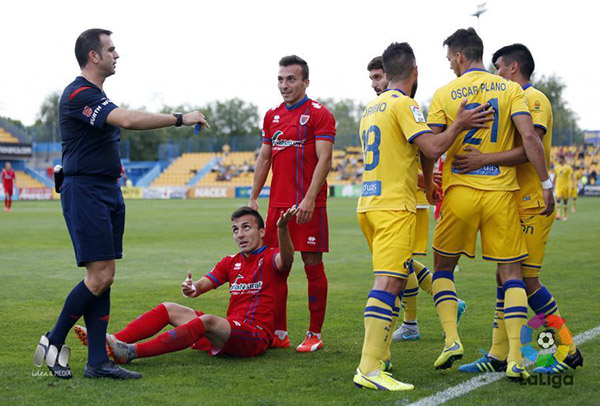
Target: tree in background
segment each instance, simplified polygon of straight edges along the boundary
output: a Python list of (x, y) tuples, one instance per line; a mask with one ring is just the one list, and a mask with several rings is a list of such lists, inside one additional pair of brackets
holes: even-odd
[(53, 92), (45, 97), (40, 108), (38, 115), (38, 117), (33, 126), (29, 127), (28, 130), (34, 142), (61, 142), (58, 119), (58, 110), (60, 94), (57, 92)]
[(553, 145), (564, 145), (579, 144), (583, 143), (583, 133), (577, 124), (578, 115), (570, 109), (563, 95), (566, 86), (561, 78), (553, 74), (549, 76), (543, 76), (538, 79), (534, 77), (532, 81), (533, 86), (545, 94), (550, 101), (553, 111)]

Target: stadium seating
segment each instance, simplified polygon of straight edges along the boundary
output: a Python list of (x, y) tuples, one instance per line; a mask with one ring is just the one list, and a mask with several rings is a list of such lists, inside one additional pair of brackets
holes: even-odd
[(11, 134), (6, 131), (2, 128), (0, 128), (0, 143), (19, 143), (19, 140)]
[(360, 147), (348, 147), (343, 150), (334, 150), (332, 162), (332, 168), (327, 178), (328, 185), (337, 185), (356, 184), (362, 182), (362, 173), (361, 169), (362, 165), (362, 153)]
[(19, 171), (15, 171), (16, 175), (16, 185), (19, 189), (26, 188), (40, 188), (47, 187), (23, 171)]
[(152, 182), (151, 186), (155, 187), (166, 186), (186, 186), (189, 180), (211, 160), (215, 157), (215, 154), (207, 152), (199, 152), (197, 153), (184, 153), (177, 159)]
[[(254, 174), (254, 166), (256, 158), (254, 151), (246, 151), (244, 152), (233, 152), (226, 154), (220, 153), (214, 155), (220, 158), (219, 163), (205, 176), (195, 186), (252, 186)], [(265, 185), (269, 187), (271, 179), (271, 173), (270, 172)]]
[[(155, 187), (166, 186), (184, 186), (203, 168), (212, 160), (216, 158), (217, 162), (206, 175), (201, 178), (194, 186), (253, 186), (254, 166), (256, 159), (256, 151), (244, 151), (242, 152), (218, 153), (184, 153), (176, 160), (153, 181), (151, 186)], [(328, 185), (343, 185), (360, 183), (362, 179), (361, 165), (362, 159), (362, 154), (359, 147), (349, 147), (343, 150), (335, 150), (332, 162), (332, 168), (327, 178)], [(265, 186), (269, 186), (271, 181), (271, 173), (269, 173)]]

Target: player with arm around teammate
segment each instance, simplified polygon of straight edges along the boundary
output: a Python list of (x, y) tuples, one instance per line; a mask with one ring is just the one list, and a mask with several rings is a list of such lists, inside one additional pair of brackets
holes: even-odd
[[(403, 322), (394, 332), (392, 341), (409, 341), (421, 339), (417, 320), (419, 288), (432, 295), (432, 275), (426, 266), (414, 257), (413, 262), (403, 296), (402, 304), (403, 312)], [(425, 190), (421, 187), (424, 186), (423, 174), (419, 170), (419, 187), (417, 193), (416, 219), (413, 249), (413, 256), (423, 256), (427, 255), (429, 223), (429, 205)], [(377, 56), (372, 59), (367, 66), (372, 87), (378, 96), (388, 88), (388, 81), (383, 68), (382, 56)], [(466, 309), (466, 303), (458, 298), (458, 306), (457, 323)], [(441, 172), (434, 172), (434, 179), (437, 185), (441, 188)]]
[(453, 121), (461, 101), (469, 99), (468, 109), (487, 103), (493, 106), (495, 116), (493, 124), (489, 129), (471, 130), (457, 138), (449, 149), (443, 171), (444, 199), (440, 220), (437, 224), (433, 243), (434, 265), (433, 287), (435, 304), (445, 335), (445, 347), (433, 366), (437, 369), (449, 369), (455, 360), (462, 358), (464, 350), (456, 329), (456, 309), (457, 303), (453, 272), (461, 254), (473, 258), (478, 231), (481, 235), (483, 259), (497, 263), (498, 292), (504, 293), (505, 325), (508, 343), (506, 376), (511, 379), (523, 379), (529, 376), (523, 367), (519, 331), (527, 319), (527, 299), (520, 264), (528, 255), (519, 220), (515, 191), (519, 189), (515, 167), (490, 165), (464, 175), (452, 167), (455, 157), (467, 146), (477, 145), (484, 152), (501, 152), (514, 148), (516, 131), (520, 132), (526, 154), (539, 180), (544, 186), (542, 197), (544, 203), (543, 214), (553, 213), (554, 204), (541, 141), (535, 132), (523, 91), (517, 83), (507, 81), (486, 71), (482, 61), (483, 43), (473, 28), (458, 30), (444, 41), (450, 66), (458, 78), (435, 91), (427, 120), (437, 133)]
[(433, 181), (433, 163), (450, 145), (463, 129), (486, 127), (485, 122), (491, 120), (489, 111), (483, 111), (488, 105), (467, 111), (464, 102), (460, 107), (457, 119), (446, 131), (435, 136), (427, 125), (418, 105), (413, 98), (416, 92), (418, 71), (414, 54), (408, 43), (392, 43), (382, 55), (384, 68), (389, 81), (388, 89), (366, 106), (360, 124), (360, 132), (365, 168), (363, 175), (362, 192), (358, 202), (357, 219), (372, 254), (372, 267), (375, 281), (369, 293), (364, 313), (365, 334), (360, 362), (353, 379), (354, 384), (360, 388), (396, 391), (413, 389), (413, 385), (400, 382), (391, 376), (390, 344), (413, 254), (418, 166), (417, 156), (420, 150), (423, 175), (428, 199), (433, 205), (436, 201), (437, 189)]
[[(127, 363), (136, 358), (150, 357), (190, 348), (209, 351), (213, 355), (225, 354), (236, 357), (253, 357), (264, 353), (272, 343), (276, 291), (286, 279), (292, 266), (294, 252), (287, 225), (298, 211), (294, 206), (281, 214), (277, 222), (279, 249), (263, 245), (263, 237), (265, 232), (263, 219), (257, 211), (248, 207), (241, 207), (231, 215), (233, 238), (240, 252), (223, 258), (211, 271), (197, 281), (192, 281), (192, 275), (188, 271), (188, 277), (182, 284), (182, 293), (189, 298), (196, 298), (229, 282), (230, 300), (226, 318), (208, 314), (174, 303), (166, 302), (143, 314), (131, 322), (122, 330), (107, 337), (107, 344), (116, 363)], [(140, 341), (153, 336), (167, 325), (176, 327), (144, 343)], [(86, 330), (78, 325), (75, 330), (82, 343), (86, 343)]]
[[(537, 314), (560, 316), (558, 306), (551, 292), (539, 281), (546, 245), (554, 219), (554, 212), (543, 216), (540, 212), (544, 209), (543, 190), (533, 167), (527, 160), (524, 148), (520, 145), (515, 149), (505, 152), (483, 154), (474, 147), (468, 147), (466, 154), (457, 154), (454, 163), (454, 167), (464, 173), (475, 171), (486, 165), (516, 165), (517, 177), (520, 189), (516, 192), (519, 217), (529, 256), (521, 263), (521, 267), (527, 295), (529, 307)], [(497, 70), (497, 74), (507, 79), (518, 83), (523, 88), (537, 135), (542, 140), (547, 167), (550, 161), (553, 122), (552, 107), (548, 98), (531, 84), (530, 79), (535, 67), (533, 56), (524, 44), (513, 44), (501, 48), (494, 53), (492, 61)], [(492, 346), (488, 353), (473, 363), (460, 366), (459, 370), (465, 372), (497, 372), (505, 370), (508, 345), (504, 320), (504, 295), (499, 289), (494, 320)], [(583, 365), (583, 357), (574, 343), (569, 343), (569, 353), (553, 365), (535, 368), (534, 372), (553, 374), (565, 372)]]

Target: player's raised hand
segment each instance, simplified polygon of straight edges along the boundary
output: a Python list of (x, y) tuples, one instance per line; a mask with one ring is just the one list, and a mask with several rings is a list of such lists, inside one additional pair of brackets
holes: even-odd
[(551, 188), (547, 189), (543, 189), (543, 196), (545, 204), (544, 210), (539, 214), (547, 216), (553, 215), (555, 207), (555, 203), (554, 196), (553, 192)]
[(292, 207), (288, 209), (284, 212), (282, 212), (277, 222), (277, 226), (280, 227), (286, 227), (289, 222), (296, 214), (298, 212), (298, 208), (294, 205)]
[(182, 120), (183, 118), (183, 125), (190, 126), (194, 125), (199, 124), (203, 127), (210, 128), (210, 126), (205, 117), (201, 112), (197, 111), (193, 111), (183, 115)]
[(188, 271), (186, 280), (182, 283), (182, 292), (185, 297), (189, 297), (192, 298), (197, 296), (198, 295), (197, 290), (194, 284), (192, 279), (192, 275), (190, 271)]
[(493, 109), (489, 109), (490, 105), (489, 103), (473, 107), (467, 104), (467, 99), (464, 99), (461, 103), (456, 117), (454, 123), (460, 128), (464, 130), (475, 128), (490, 128), (486, 123), (494, 120), (494, 115), (495, 111)]
[(452, 163), (453, 169), (457, 170), (461, 174), (467, 173), (481, 168), (484, 166), (490, 164), (486, 161), (487, 155), (482, 153), (476, 148), (469, 146), (463, 147), (464, 154), (456, 154)]

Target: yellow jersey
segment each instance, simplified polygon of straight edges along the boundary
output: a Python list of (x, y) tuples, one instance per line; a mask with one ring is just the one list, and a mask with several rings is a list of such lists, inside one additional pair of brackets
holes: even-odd
[(485, 153), (493, 153), (507, 151), (514, 147), (516, 127), (512, 121), (513, 116), (521, 114), (530, 115), (523, 91), (517, 83), (506, 80), (483, 69), (468, 69), (459, 77), (436, 91), (433, 97), (428, 116), (429, 126), (447, 127), (452, 124), (462, 101), (468, 99), (467, 109), (473, 109), (488, 102), (494, 110), (494, 121), (488, 123), (489, 129), (471, 129), (460, 133), (448, 150), (443, 170), (443, 185), (445, 190), (455, 185), (462, 185), (481, 190), (493, 190), (514, 191), (519, 189), (515, 167), (488, 165), (466, 174), (460, 174), (452, 168), (455, 155), (462, 153), (464, 147), (471, 146)]
[(357, 212), (364, 212), (378, 210), (407, 210), (411, 212), (416, 212), (417, 176), (419, 166), (417, 158), (418, 148), (412, 143), (413, 139), (423, 134), (431, 132), (417, 103), (398, 89), (388, 89), (368, 104), (363, 112), (359, 131), (363, 151), (364, 169), (361, 195), (358, 201)]
[(573, 172), (573, 178), (571, 184), (571, 189), (577, 188), (580, 180), (583, 175), (583, 171), (580, 169), (574, 169)]
[(570, 185), (573, 172), (572, 167), (568, 164), (556, 164), (554, 169), (555, 175), (555, 189), (558, 190), (564, 188), (568, 188)]
[[(529, 83), (523, 87), (532, 118), (534, 126), (542, 129), (546, 132), (542, 140), (547, 170), (549, 168), (552, 137), (553, 117), (551, 104), (547, 97)], [(532, 164), (528, 162), (517, 166), (517, 178), (520, 189), (517, 193), (517, 202), (520, 209), (543, 207), (545, 206), (541, 182)], [(517, 145), (522, 145), (521, 137), (517, 137)]]
[[(418, 187), (417, 189), (416, 204), (418, 209), (422, 209), (429, 208), (429, 202), (428, 202), (425, 189)], [(420, 157), (420, 153), (418, 151), (417, 154), (417, 158), (419, 165), (419, 169), (418, 174), (422, 174)]]
[(429, 202), (427, 199), (426, 192), (424, 189), (418, 188), (416, 198), (416, 204), (418, 209), (425, 209), (429, 208)]

